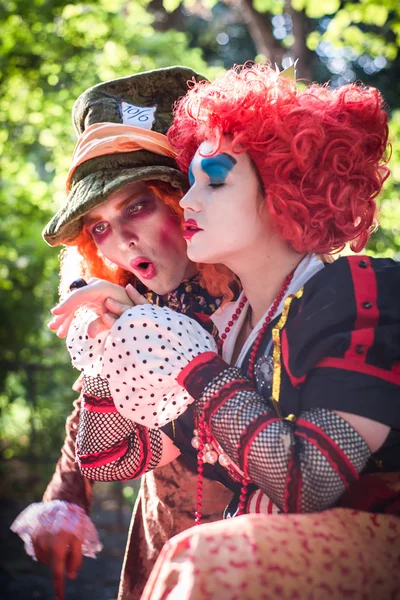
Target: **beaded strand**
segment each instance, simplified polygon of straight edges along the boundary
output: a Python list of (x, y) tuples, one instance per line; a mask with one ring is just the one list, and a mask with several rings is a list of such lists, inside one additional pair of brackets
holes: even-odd
[[(197, 430), (194, 431), (194, 437), (191, 444), (198, 450), (198, 464), (197, 466), (198, 476), (195, 521), (196, 525), (201, 524), (201, 518), (204, 462), (215, 463), (217, 459), (213, 455), (211, 460), (206, 460), (206, 450), (212, 442), (212, 435), (207, 430), (203, 415), (199, 415), (197, 422)], [(273, 318), (293, 278), (294, 272), (291, 272), (285, 279), (281, 289), (271, 307), (262, 325), (251, 350), (248, 369), (248, 377), (252, 385), (255, 385), (254, 369), (257, 356), (260, 346), (266, 330)], [(240, 315), (247, 302), (247, 297), (243, 296), (239, 306), (232, 315), (231, 319), (221, 336), (217, 344), (218, 352), (221, 356), (224, 342), (228, 334)], [(237, 516), (243, 515), (247, 497), (247, 490), (249, 482), (247, 463), (244, 467), (241, 490), (239, 500)], [(214, 451), (208, 451), (207, 454), (216, 454)]]

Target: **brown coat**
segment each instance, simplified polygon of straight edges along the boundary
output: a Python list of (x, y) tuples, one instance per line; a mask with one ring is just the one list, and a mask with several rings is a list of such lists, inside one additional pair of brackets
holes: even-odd
[[(183, 460), (179, 458), (172, 463), (148, 473), (142, 477), (140, 490), (132, 517), (122, 570), (118, 600), (139, 600), (152, 568), (164, 543), (174, 535), (193, 526), (196, 495), (197, 477), (186, 468)], [(74, 409), (66, 423), (66, 436), (56, 470), (44, 494), (43, 500), (48, 501), (56, 499), (64, 500), (79, 505), (89, 514), (91, 505), (92, 491), (92, 482), (82, 477), (75, 459), (75, 443), (79, 419), (79, 415), (81, 400), (74, 401)], [(231, 498), (231, 493), (218, 483), (205, 480), (203, 490), (203, 522), (210, 522), (220, 519), (224, 508)]]

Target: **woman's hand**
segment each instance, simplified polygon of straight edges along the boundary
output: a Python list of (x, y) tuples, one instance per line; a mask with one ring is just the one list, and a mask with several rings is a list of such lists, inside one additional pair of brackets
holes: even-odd
[(70, 293), (66, 299), (54, 307), (51, 312), (54, 316), (48, 325), (49, 329), (57, 332), (57, 336), (63, 338), (67, 336), (69, 328), (74, 317), (76, 310), (81, 307), (91, 308), (100, 317), (91, 323), (88, 330), (89, 337), (95, 337), (99, 332), (110, 328), (118, 317), (127, 309), (137, 304), (143, 304), (148, 302), (129, 283), (127, 288), (100, 279), (94, 278), (89, 280), (88, 284)]
[(131, 302), (129, 305), (118, 301), (111, 297), (109, 297), (105, 300), (104, 305), (107, 311), (89, 325), (88, 332), (89, 337), (93, 338), (103, 331), (111, 329), (115, 321), (130, 307), (143, 304), (148, 304), (148, 301), (141, 295), (137, 291), (131, 284), (128, 284), (125, 289), (128, 296)]

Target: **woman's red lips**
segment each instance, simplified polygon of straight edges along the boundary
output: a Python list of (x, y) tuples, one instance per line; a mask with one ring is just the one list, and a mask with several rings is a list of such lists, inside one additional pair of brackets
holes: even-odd
[(153, 278), (156, 274), (156, 269), (154, 263), (150, 260), (145, 257), (138, 257), (129, 263), (131, 268), (136, 271), (139, 276), (144, 279), (148, 280)]
[(184, 221), (183, 228), (183, 236), (186, 240), (190, 240), (197, 232), (202, 231), (202, 229), (198, 227), (197, 222), (193, 219), (189, 219)]

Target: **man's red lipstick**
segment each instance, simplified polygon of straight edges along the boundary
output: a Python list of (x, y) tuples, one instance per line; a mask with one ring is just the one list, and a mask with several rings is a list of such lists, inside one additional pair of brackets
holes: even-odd
[(202, 229), (198, 227), (197, 222), (193, 219), (189, 219), (184, 221), (183, 228), (183, 237), (187, 240), (191, 240), (192, 238), (197, 232), (202, 231)]
[(156, 267), (152, 261), (145, 257), (139, 257), (129, 262), (130, 266), (136, 273), (139, 277), (148, 280), (153, 278), (156, 274)]

